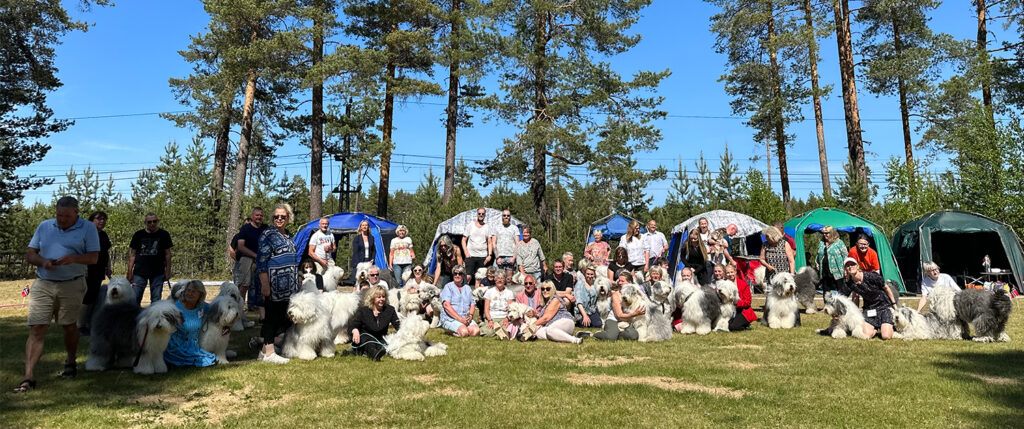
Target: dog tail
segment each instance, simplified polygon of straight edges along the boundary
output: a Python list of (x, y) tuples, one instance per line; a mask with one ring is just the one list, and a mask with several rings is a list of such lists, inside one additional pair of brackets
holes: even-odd
[(765, 285), (766, 269), (763, 265), (755, 269), (754, 278), (755, 284), (763, 288)]

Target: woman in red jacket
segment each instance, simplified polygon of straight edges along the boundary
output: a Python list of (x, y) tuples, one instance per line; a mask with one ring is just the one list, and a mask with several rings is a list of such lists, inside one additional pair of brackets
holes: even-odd
[(739, 293), (739, 300), (736, 302), (737, 312), (729, 322), (729, 332), (746, 330), (750, 329), (751, 323), (757, 321), (756, 313), (751, 309), (752, 297), (750, 288), (745, 279), (737, 277), (737, 267), (729, 264), (726, 268), (726, 278), (727, 280), (736, 282)]

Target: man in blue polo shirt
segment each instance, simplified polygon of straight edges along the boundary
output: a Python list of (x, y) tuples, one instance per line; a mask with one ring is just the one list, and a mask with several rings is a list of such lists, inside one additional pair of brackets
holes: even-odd
[(27, 323), (31, 331), (26, 344), (25, 380), (20, 383), (14, 392), (25, 392), (35, 387), (34, 368), (41, 356), (46, 332), (51, 321), (55, 318), (58, 324), (62, 326), (67, 357), (62, 376), (69, 379), (77, 374), (76, 355), (79, 339), (77, 321), (82, 301), (87, 288), (85, 280), (88, 265), (97, 263), (100, 247), (97, 229), (93, 224), (79, 217), (78, 201), (72, 197), (62, 197), (56, 203), (56, 218), (43, 221), (37, 228), (28, 246), (26, 256), (28, 263), (37, 266), (37, 277), (30, 289)]

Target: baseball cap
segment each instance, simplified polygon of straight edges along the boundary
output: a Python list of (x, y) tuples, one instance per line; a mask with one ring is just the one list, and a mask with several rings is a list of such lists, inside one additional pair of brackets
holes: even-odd
[(848, 257), (844, 259), (843, 265), (844, 267), (851, 264), (859, 264), (857, 260), (851, 257)]

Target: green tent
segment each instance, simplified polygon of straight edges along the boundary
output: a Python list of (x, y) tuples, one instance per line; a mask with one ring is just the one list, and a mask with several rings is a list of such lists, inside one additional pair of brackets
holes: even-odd
[[(894, 281), (899, 287), (899, 292), (906, 291), (899, 269), (888, 240), (880, 227), (870, 221), (842, 210), (831, 208), (819, 208), (800, 214), (786, 222), (784, 228), (786, 233), (794, 238), (796, 244), (795, 255), (795, 265), (797, 269), (807, 265), (805, 243), (805, 234), (818, 232), (825, 226), (831, 226), (838, 231), (846, 232), (854, 236), (860, 233), (867, 235), (870, 246), (877, 252), (883, 277), (888, 281)], [(845, 244), (850, 248), (850, 243)]]
[(1000, 279), (1014, 284), (1019, 292), (1024, 281), (1024, 255), (1019, 238), (1009, 225), (978, 214), (953, 210), (943, 210), (924, 215), (897, 228), (892, 239), (892, 249), (911, 289), (918, 290), (923, 277), (921, 262), (932, 261), (939, 265), (941, 271), (952, 276), (962, 285), (967, 283), (966, 278), (977, 279), (983, 270), (982, 261), (985, 255), (989, 255), (992, 267), (1010, 271), (1009, 275)]

